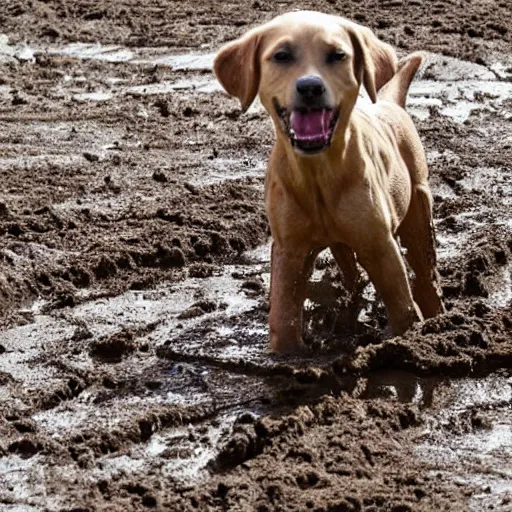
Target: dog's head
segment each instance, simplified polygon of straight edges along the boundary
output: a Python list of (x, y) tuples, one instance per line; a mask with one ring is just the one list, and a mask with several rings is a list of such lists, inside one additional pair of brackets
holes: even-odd
[(221, 84), (230, 95), (238, 97), (244, 110), (248, 108), (258, 93), (264, 106), (272, 117), (278, 136), (288, 139), (295, 151), (301, 154), (314, 155), (328, 148), (337, 132), (340, 118), (347, 119), (355, 104), (361, 83), (365, 87), (372, 101), (376, 101), (377, 91), (395, 74), (397, 58), (392, 48), (378, 39), (371, 30), (340, 17), (305, 11), (281, 15), (268, 23), (254, 29), (239, 39), (224, 46), (217, 55), (214, 65), (215, 72)]

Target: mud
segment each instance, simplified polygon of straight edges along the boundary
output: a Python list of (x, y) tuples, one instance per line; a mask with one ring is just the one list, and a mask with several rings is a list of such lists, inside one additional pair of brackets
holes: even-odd
[(453, 511), (512, 510), (512, 113), (511, 8), (508, 2), (330, 2), (316, 2), (314, 9), (340, 13), (368, 25), (403, 54), (418, 49), (428, 51), (427, 60), (413, 85), (408, 104), (426, 147), (434, 196), (439, 265), (448, 313), (415, 326), (406, 336), (388, 339), (384, 308), (365, 278), (358, 297), (351, 302), (337, 283), (337, 269), (327, 252), (318, 259), (306, 305), (305, 353), (290, 358), (268, 354), (269, 232), (263, 205), (264, 166), (274, 138), (271, 125), (258, 102), (245, 115), (222, 93), (211, 74), (212, 57), (219, 45), (280, 12), (312, 5), (267, 2), (196, 4), (184, 2), (89, 2), (6, 2), (0, 9), (0, 195), (0, 510), (178, 510)]

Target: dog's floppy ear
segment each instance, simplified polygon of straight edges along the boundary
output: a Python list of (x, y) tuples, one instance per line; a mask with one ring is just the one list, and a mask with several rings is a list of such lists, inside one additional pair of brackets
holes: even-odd
[(349, 27), (349, 32), (354, 49), (354, 70), (356, 78), (363, 83), (373, 103), (377, 102), (377, 91), (394, 76), (397, 69), (397, 59), (396, 54), (392, 47), (378, 39), (370, 29), (361, 26), (354, 23)]
[(254, 100), (258, 92), (260, 77), (259, 50), (261, 35), (260, 31), (255, 29), (238, 39), (229, 43), (221, 48), (214, 61), (214, 71), (220, 83), (229, 94), (238, 98), (244, 111), (247, 110)]

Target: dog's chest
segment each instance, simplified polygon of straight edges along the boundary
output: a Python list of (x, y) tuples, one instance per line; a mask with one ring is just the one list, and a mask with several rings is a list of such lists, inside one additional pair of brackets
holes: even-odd
[[(397, 210), (394, 199), (388, 187), (384, 185), (380, 179), (375, 179), (375, 172), (370, 177), (354, 172), (349, 180), (333, 179), (333, 175), (323, 175), (319, 173), (294, 183), (291, 193), (281, 197), (280, 206), (287, 210), (283, 218), (290, 220), (283, 226), (286, 231), (298, 229), (316, 245), (325, 246), (341, 243), (354, 247), (371, 244), (373, 239), (377, 238), (386, 232), (394, 231), (398, 222)], [(386, 175), (386, 180), (390, 177)]]
[(316, 179), (310, 180), (304, 193), (300, 194), (303, 212), (309, 225), (312, 238), (319, 245), (331, 245), (337, 243), (347, 243), (353, 238), (355, 220), (365, 216), (364, 210), (369, 209), (365, 206), (368, 201), (367, 194), (358, 187), (354, 187), (349, 184), (341, 185), (329, 180)]

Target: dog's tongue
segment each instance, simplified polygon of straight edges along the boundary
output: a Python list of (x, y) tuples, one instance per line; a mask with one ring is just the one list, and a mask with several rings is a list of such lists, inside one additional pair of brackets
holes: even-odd
[(296, 110), (292, 111), (290, 119), (291, 127), (294, 132), (297, 139), (302, 140), (311, 140), (322, 139), (327, 141), (329, 137), (329, 128), (332, 118), (332, 111), (325, 109), (323, 110), (308, 111), (304, 112)]

